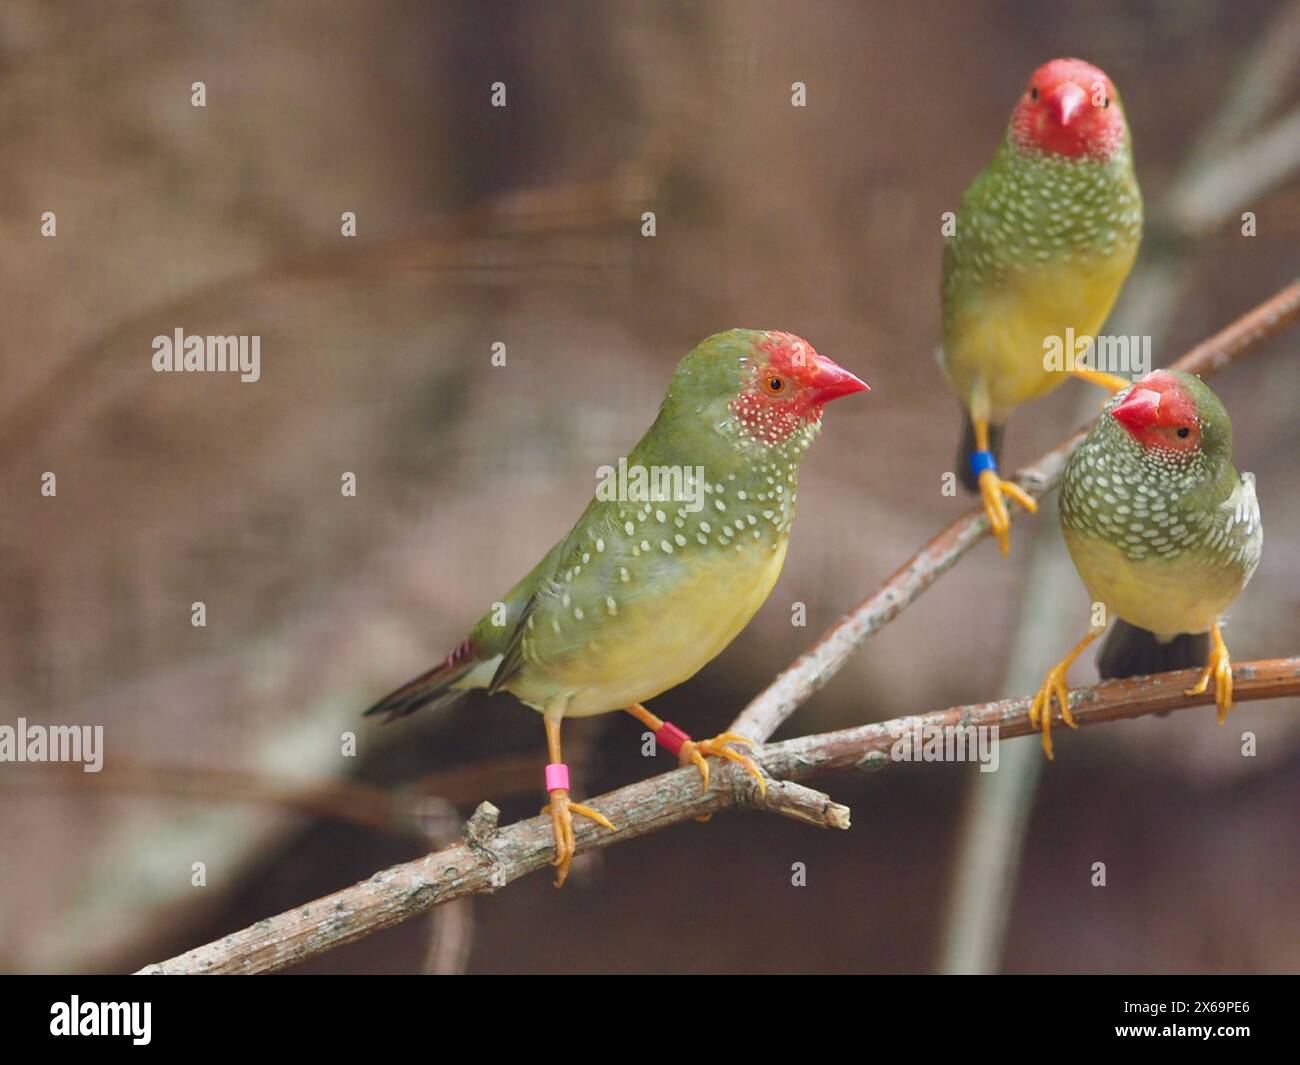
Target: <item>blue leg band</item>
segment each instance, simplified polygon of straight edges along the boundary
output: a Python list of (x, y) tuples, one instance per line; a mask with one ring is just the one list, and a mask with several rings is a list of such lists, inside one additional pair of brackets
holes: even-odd
[(970, 467), (973, 475), (977, 480), (983, 471), (990, 470), (997, 472), (998, 466), (993, 452), (986, 450), (973, 451), (970, 458)]

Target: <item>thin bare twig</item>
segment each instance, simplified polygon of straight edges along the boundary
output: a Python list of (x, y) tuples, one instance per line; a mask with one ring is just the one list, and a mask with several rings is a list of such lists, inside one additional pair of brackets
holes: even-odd
[(1153, 222), (1164, 231), (1168, 247), (1180, 239), (1198, 236), (1220, 224), (1255, 197), (1266, 193), (1296, 170), (1296, 113), (1264, 130), (1261, 126), (1266, 118), (1283, 99), (1296, 74), (1294, 51), (1300, 36), (1300, 2), (1293, 0), (1278, 7), (1244, 59), (1240, 61), (1226, 90), (1226, 97), (1214, 118), (1206, 124), (1170, 192), (1164, 209)]
[[(276, 971), (408, 919), (450, 900), (491, 891), (547, 866), (554, 851), (549, 817), (537, 817), (497, 830), (495, 808), (485, 803), (470, 821), (463, 841), (423, 858), (389, 868), (360, 883), (140, 971), (144, 974), (252, 974)], [(754, 750), (754, 758), (772, 775), (796, 779), (831, 770), (885, 767), (899, 738), (919, 728), (998, 727), (998, 739), (1028, 735), (1033, 731), (1028, 719), (1029, 697), (966, 706), (787, 741)], [(714, 787), (701, 793), (697, 773), (691, 766), (631, 785), (589, 801), (620, 826), (612, 834), (582, 821), (576, 828), (582, 849), (605, 847), (732, 806), (758, 806), (756, 785), (742, 769), (730, 764), (714, 770)], [(1151, 677), (1108, 682), (1072, 693), (1072, 711), (1080, 727), (1210, 704), (1213, 694), (1186, 695), (1198, 671), (1188, 670)], [(1234, 695), (1242, 702), (1300, 694), (1300, 657), (1241, 663), (1234, 668)], [(788, 800), (800, 785), (781, 782), (768, 787), (769, 793), (786, 791)]]

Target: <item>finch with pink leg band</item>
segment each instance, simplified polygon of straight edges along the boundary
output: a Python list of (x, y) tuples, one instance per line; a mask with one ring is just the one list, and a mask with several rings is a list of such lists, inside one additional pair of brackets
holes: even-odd
[(545, 785), (548, 792), (559, 790), (569, 791), (570, 786), (570, 779), (568, 766), (564, 763), (548, 763), (545, 767)]
[(657, 742), (662, 745), (668, 753), (674, 755), (679, 754), (684, 744), (690, 741), (690, 736), (681, 729), (670, 722), (665, 721), (655, 734)]

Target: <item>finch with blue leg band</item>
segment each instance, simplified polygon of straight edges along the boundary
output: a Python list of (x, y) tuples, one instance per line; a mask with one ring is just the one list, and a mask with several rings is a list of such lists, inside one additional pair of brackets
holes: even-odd
[[(1072, 374), (1113, 391), (1126, 385), (1126, 380), (1082, 366), (1060, 371), (1049, 366), (1044, 350), (1055, 337), (1093, 338), (1104, 323), (1134, 261), (1143, 228), (1142, 200), (1134, 173), (1129, 133), (1118, 92), (1103, 71), (1079, 59), (1057, 59), (1043, 65), (1031, 76), (1013, 110), (1004, 137), (992, 160), (965, 191), (943, 251), (941, 367), (964, 408), (966, 423), (956, 470), (964, 485), (981, 495), (990, 529), (1004, 555), (1010, 550), (1010, 518), (1005, 497), (1033, 512), (1031, 498), (997, 474), (997, 460), (1007, 419), (1016, 407), (1049, 392)], [(990, 452), (993, 465), (973, 465), (971, 452)]]

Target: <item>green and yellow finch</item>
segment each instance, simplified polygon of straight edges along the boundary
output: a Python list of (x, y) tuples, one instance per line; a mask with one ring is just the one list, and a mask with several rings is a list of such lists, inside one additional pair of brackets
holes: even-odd
[[(1056, 388), (1067, 374), (1046, 357), (1051, 338), (1083, 345), (1101, 329), (1134, 262), (1143, 226), (1142, 200), (1133, 169), (1129, 132), (1118, 94), (1103, 70), (1077, 59), (1056, 59), (1035, 70), (1013, 111), (1003, 140), (992, 160), (963, 194), (953, 230), (946, 240), (942, 280), (942, 369), (965, 408), (966, 420), (957, 471), (965, 486), (980, 493), (991, 529), (1005, 555), (1009, 548), (1009, 520), (1004, 495), (1033, 512), (1037, 505), (1017, 485), (998, 476), (1002, 434), (1012, 409)], [(1084, 366), (1068, 371), (1115, 391), (1129, 382)]]
[[(1060, 520), (1069, 552), (1093, 600), (1117, 620), (1097, 659), (1102, 678), (1127, 677), (1204, 665), (1199, 682), (1188, 694), (1204, 692), (1213, 679), (1220, 724), (1232, 706), (1232, 665), (1220, 631), (1220, 615), (1245, 587), (1260, 559), (1263, 533), (1253, 474), (1238, 474), (1233, 465), (1231, 420), (1219, 399), (1201, 379), (1176, 371), (1158, 369), (1112, 397), (1095, 426), (1069, 456), (1061, 485)], [(1032, 706), (1031, 719), (1042, 727), (1044, 749), (1051, 758), (1051, 699), (1057, 697), (1065, 722), (1073, 726), (1065, 680), (1070, 664), (1105, 628), (1100, 611), (1093, 618), (1101, 621), (1047, 677)]]
[(548, 741), (547, 787), (556, 848), (557, 885), (564, 883), (575, 848), (574, 813), (614, 828), (600, 813), (570, 800), (559, 733), (563, 718), (626, 710), (654, 730), (662, 746), (698, 767), (707, 788), (707, 754), (739, 761), (766, 787), (754, 762), (726, 745), (747, 740), (731, 733), (696, 742), (640, 704), (689, 678), (730, 644), (764, 602), (781, 572), (794, 516), (799, 463), (820, 430), (825, 403), (868, 387), (799, 337), (781, 332), (737, 329), (711, 336), (678, 364), (656, 419), (621, 465), (623, 491), (599, 491), (574, 526), (501, 601), (505, 610), (489, 611), (445, 662), (393, 692), (366, 712), (397, 718), (476, 688), (509, 692), (542, 714)]

